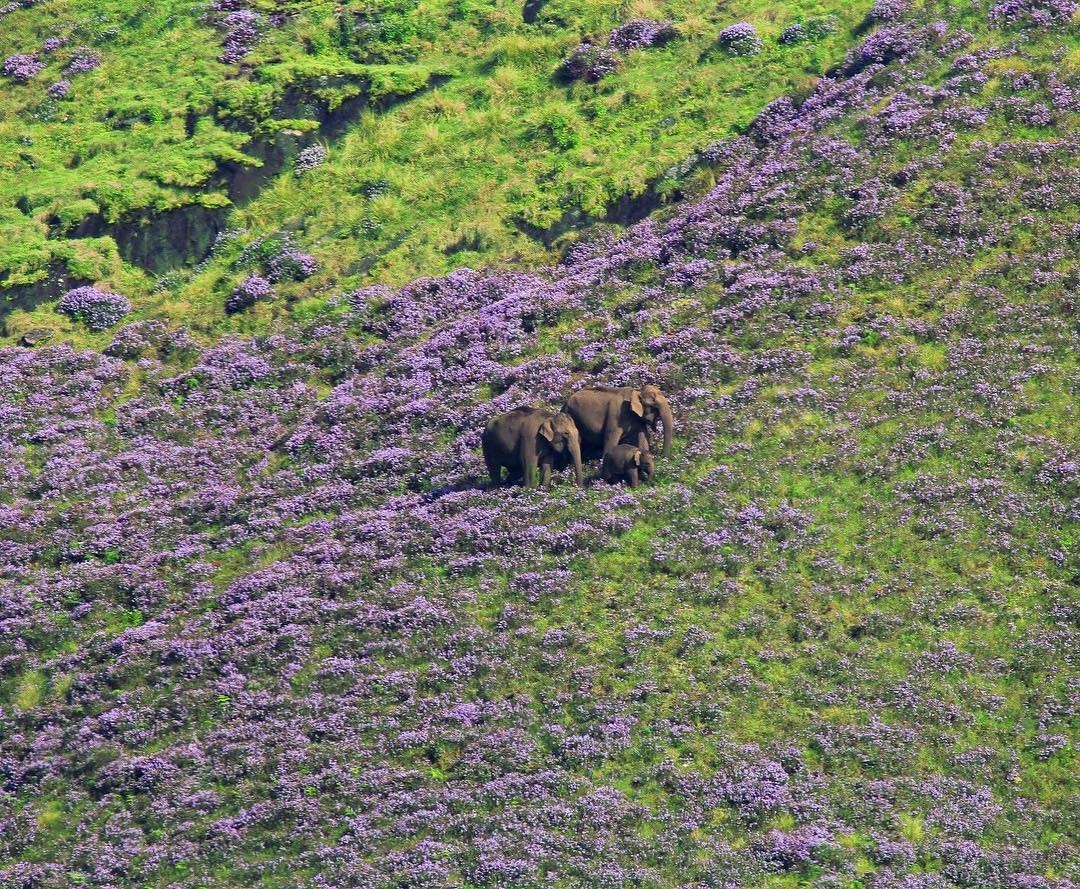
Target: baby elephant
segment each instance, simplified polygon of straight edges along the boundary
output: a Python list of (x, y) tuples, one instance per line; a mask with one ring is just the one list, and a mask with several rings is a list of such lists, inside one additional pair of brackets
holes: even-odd
[(622, 444), (611, 449), (604, 455), (601, 467), (601, 477), (608, 483), (624, 481), (632, 488), (637, 487), (640, 478), (650, 482), (655, 475), (655, 458), (650, 452), (632, 445)]

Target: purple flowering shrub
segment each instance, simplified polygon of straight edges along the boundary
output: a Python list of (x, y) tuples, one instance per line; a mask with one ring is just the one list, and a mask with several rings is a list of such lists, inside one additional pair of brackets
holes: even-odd
[(315, 274), (319, 266), (317, 260), (312, 256), (293, 247), (287, 247), (271, 259), (267, 265), (267, 277), (274, 282), (289, 280), (302, 281)]
[(901, 18), (910, 11), (910, 3), (906, 0), (876, 0), (868, 15), (868, 19), (873, 22), (892, 22)]
[(50, 97), (59, 99), (65, 97), (70, 93), (71, 87), (71, 82), (67, 79), (61, 79), (48, 87), (47, 92)]
[(989, 16), (991, 23), (1002, 26), (1025, 26), (1048, 27), (1069, 22), (1076, 14), (1080, 7), (1075, 0), (1002, 0), (991, 5)]
[(817, 41), (837, 31), (837, 22), (834, 16), (818, 16), (794, 23), (786, 28), (778, 38), (778, 42), (784, 45), (792, 45)]
[(558, 71), (559, 76), (567, 81), (582, 80), (589, 83), (594, 83), (617, 70), (622, 63), (622, 56), (632, 51), (661, 45), (675, 37), (677, 32), (671, 22), (642, 19), (633, 19), (617, 27), (610, 33), (606, 45), (595, 44), (587, 41), (577, 45), (562, 62)]
[(78, 47), (74, 51), (71, 59), (65, 69), (65, 72), (68, 76), (82, 73), (86, 73), (94, 70), (101, 64), (102, 58), (101, 54), (97, 51), (88, 47)]
[(244, 279), (233, 291), (225, 303), (225, 309), (228, 314), (234, 314), (252, 306), (257, 302), (269, 298), (272, 294), (272, 282), (259, 274), (251, 274)]
[[(304, 252), (297, 247), (291, 234), (286, 233), (276, 236), (259, 238), (244, 246), (235, 264), (241, 268), (258, 268), (261, 273), (252, 275), (234, 292), (236, 310), (250, 306), (255, 300), (268, 296), (270, 285), (286, 281), (303, 281), (315, 274), (319, 267), (318, 261), (311, 255)], [(250, 300), (238, 295), (242, 291), (258, 292)]]
[(718, 37), (718, 45), (733, 56), (750, 56), (759, 54), (763, 48), (763, 43), (754, 26), (747, 22), (740, 22), (722, 29)]
[(128, 300), (121, 295), (101, 290), (92, 286), (84, 286), (67, 291), (56, 306), (60, 312), (82, 322), (92, 331), (100, 331), (115, 324), (131, 311), (132, 306)]
[(222, 50), (218, 59), (225, 64), (234, 64), (241, 61), (250, 54), (260, 37), (264, 24), (264, 15), (250, 8), (247, 0), (212, 0), (204, 17), (225, 34)]
[(626, 52), (661, 45), (675, 36), (676, 32), (671, 22), (642, 19), (634, 19), (615, 28), (608, 37), (608, 47), (620, 52)]
[(30, 80), (43, 70), (45, 66), (35, 54), (17, 54), (6, 58), (0, 70), (6, 76), (20, 83), (24, 83)]
[(297, 156), (294, 168), (296, 175), (300, 176), (321, 167), (325, 162), (327, 158), (327, 150), (321, 145), (315, 144), (302, 149)]
[[(536, 270), (469, 270), (340, 294), (332, 313), (256, 336), (201, 343), (157, 320), (121, 326), (103, 354), (62, 345), (0, 351), (0, 885), (359, 886), (856, 886), (878, 889), (1072, 889), (1080, 864), (1075, 843), (1076, 561), (1080, 453), (1072, 427), (1077, 355), (1075, 85), (1065, 77), (1001, 75), (1002, 60), (958, 35), (892, 25), (874, 33), (804, 99), (778, 98), (745, 131), (700, 151), (712, 177), (708, 193), (625, 229), (577, 241), (558, 265)], [(658, 462), (658, 483), (635, 490), (558, 479), (548, 492), (487, 488), (478, 433), (494, 414), (527, 402), (556, 405), (576, 386), (661, 384), (676, 407), (676, 448)], [(278, 235), (246, 246), (244, 300), (268, 297), (270, 265), (298, 248)], [(1034, 133), (1001, 92), (973, 90), (971, 77), (990, 74), (1059, 114)]]
[(594, 83), (617, 70), (622, 60), (617, 50), (586, 42), (575, 47), (560, 65), (559, 73), (566, 80), (582, 80), (589, 83)]

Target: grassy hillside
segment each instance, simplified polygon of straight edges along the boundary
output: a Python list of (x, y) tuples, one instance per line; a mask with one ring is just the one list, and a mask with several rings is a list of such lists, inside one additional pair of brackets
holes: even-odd
[[(762, 106), (779, 95), (809, 91), (817, 77), (840, 61), (871, 4), (830, 2), (770, 4), (752, 0), (723, 5), (689, 2), (621, 7), (550, 0), (529, 25), (518, 4), (265, 4), (253, 48), (236, 65), (219, 62), (227, 12), (206, 13), (206, 3), (139, 5), (120, 1), (109, 4), (49, 3), (5, 16), (0, 55), (36, 52), (46, 67), (28, 82), (0, 81), (7, 120), (0, 124), (0, 207), (5, 207), (0, 283), (14, 307), (5, 321), (10, 341), (35, 326), (64, 330), (51, 310), (65, 286), (105, 281), (134, 300), (138, 317), (165, 317), (207, 331), (223, 329), (225, 299), (240, 277), (235, 262), (250, 241), (289, 231), (321, 262), (323, 272), (305, 287), (280, 288), (288, 300), (371, 282), (396, 283), (461, 266), (536, 263), (553, 257), (552, 244), (593, 222), (629, 222), (683, 190), (703, 191), (708, 181), (684, 182), (680, 166), (698, 149), (745, 126)], [(624, 53), (620, 69), (597, 83), (565, 82), (558, 74), (561, 60), (583, 39), (604, 43), (613, 27), (634, 16), (669, 20), (675, 31), (664, 45)], [(720, 30), (742, 18), (756, 22), (764, 50), (754, 57), (733, 57), (716, 44)], [(100, 53), (100, 67), (68, 78), (72, 91), (60, 100), (47, 94), (83, 44)], [(778, 44), (783, 28), (804, 20), (829, 21), (831, 30), (803, 43)], [(311, 144), (327, 149), (327, 163), (303, 175), (295, 175), (296, 155)], [(224, 238), (208, 268), (198, 264), (220, 231)], [(39, 49), (57, 35), (67, 43), (51, 53)]]
[[(233, 234), (205, 265), (163, 283), (125, 265), (96, 282), (129, 295), (133, 315), (95, 332), (44, 304), (8, 315), (9, 334), (49, 323), (52, 343), (0, 352), (0, 886), (31, 887), (837, 887), (851, 889), (1070, 889), (1080, 883), (1076, 732), (1080, 599), (1080, 263), (1080, 29), (1073, 4), (1056, 0), (960, 4), (878, 5), (801, 52), (833, 53), (831, 75), (801, 88), (772, 37), (809, 9), (724, 6), (689, 36), (632, 55), (597, 85), (556, 86), (541, 77), (486, 156), (465, 132), (490, 110), (440, 116), (429, 110), (482, 68), (345, 127), (322, 165), (298, 177), (286, 168), (228, 220)], [(515, 154), (531, 141), (511, 129), (559, 97), (567, 116), (629, 88), (675, 89), (672, 61), (744, 16), (753, 19), (765, 48), (753, 58), (705, 55), (702, 78), (743, 78), (738, 106), (703, 92), (701, 131), (624, 145), (638, 190), (685, 152), (668, 204), (624, 230), (589, 224), (548, 247), (519, 231), (513, 181), (542, 201), (579, 176), (586, 138), (600, 144), (624, 124), (588, 129), (555, 179), (537, 172), (557, 154)], [(676, 405), (676, 445), (660, 458), (658, 483), (634, 491), (561, 477), (550, 491), (488, 488), (477, 449), (481, 427), (495, 413), (525, 402), (557, 404), (579, 385), (658, 383)], [(493, 205), (488, 246), (445, 253), (463, 225), (432, 172), (480, 183), (481, 168), (508, 171), (474, 188)], [(416, 52), (354, 63), (451, 69), (433, 49), (460, 24), (398, 39)], [(547, 73), (585, 33), (604, 34), (624, 16), (613, 9), (571, 26), (538, 25), (552, 42)], [(228, 316), (223, 305), (242, 276), (275, 275), (271, 294)], [(291, 28), (309, 27), (321, 8), (307, 8), (255, 45), (253, 79)], [(382, 209), (373, 240), (343, 234), (343, 217)], [(0, 20), (45, 26), (47, 2)], [(618, 163), (598, 154), (593, 181), (621, 181)], [(376, 179), (392, 185), (355, 203), (338, 198)], [(665, 7), (648, 16), (687, 22)]]

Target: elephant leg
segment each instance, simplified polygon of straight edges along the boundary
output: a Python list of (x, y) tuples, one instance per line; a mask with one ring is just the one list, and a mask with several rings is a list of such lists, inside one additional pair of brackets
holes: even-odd
[(651, 441), (648, 429), (644, 427), (638, 432), (636, 446), (643, 451), (651, 451)]
[(538, 469), (539, 456), (536, 443), (535, 436), (524, 433), (519, 443), (519, 452), (522, 475), (522, 485), (527, 488), (535, 486)]
[(639, 474), (637, 469), (633, 467), (629, 467), (626, 472), (626, 478), (628, 483), (631, 488), (637, 488), (639, 481)]
[(603, 447), (602, 454), (606, 454), (615, 448), (620, 442), (623, 431), (617, 424), (611, 424), (606, 431)]
[(544, 461), (540, 466), (540, 482), (542, 486), (546, 488), (550, 486), (552, 470), (552, 464), (548, 461)]
[(485, 454), (485, 461), (492, 485), (497, 486), (501, 484), (502, 480), (502, 464), (493, 458)]

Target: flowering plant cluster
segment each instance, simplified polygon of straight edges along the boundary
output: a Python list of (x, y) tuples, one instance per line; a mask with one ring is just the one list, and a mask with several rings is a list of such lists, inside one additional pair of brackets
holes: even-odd
[(0, 7), (0, 18), (1, 18), (21, 8), (29, 8), (37, 5), (44, 0), (11, 0)]
[[(338, 886), (815, 886), (878, 889), (1074, 889), (1080, 865), (1073, 824), (1079, 563), (1068, 532), (1080, 519), (1080, 452), (1070, 424), (1075, 399), (1077, 224), (1065, 211), (1080, 199), (1074, 119), (1080, 87), (1064, 73), (1030, 65), (1003, 75), (1018, 47), (971, 46), (970, 34), (907, 20), (874, 32), (803, 101), (774, 100), (745, 131), (702, 150), (714, 184), (709, 193), (625, 229), (578, 240), (557, 265), (537, 270), (470, 271), (344, 293), (330, 314), (205, 346), (157, 321), (122, 326), (103, 354), (62, 345), (0, 351), (0, 787), (0, 885), (26, 887), (166, 885), (215, 889), (260, 883), (310, 889)], [(661, 383), (676, 407), (676, 443), (654, 487), (556, 484), (547, 494), (487, 487), (477, 445), (485, 421), (520, 403), (555, 403), (580, 385)], [(269, 295), (270, 281), (254, 274), (241, 285), (257, 299)], [(260, 270), (281, 250), (250, 251)]]
[(566, 80), (583, 80), (590, 83), (594, 83), (617, 70), (621, 63), (623, 55), (634, 50), (661, 45), (676, 36), (676, 31), (671, 22), (642, 19), (633, 19), (615, 28), (609, 36), (605, 46), (588, 42), (584, 42), (575, 47), (563, 61), (558, 71)]
[(6, 58), (0, 71), (6, 76), (10, 77), (18, 82), (25, 83), (42, 71), (45, 67), (36, 54), (19, 54)]
[(763, 43), (754, 26), (748, 22), (740, 22), (725, 28), (719, 33), (718, 44), (730, 54), (736, 56), (750, 56), (759, 54), (763, 48)]
[(784, 45), (791, 45), (816, 41), (837, 31), (837, 23), (834, 16), (820, 16), (810, 18), (803, 21), (794, 23), (786, 28), (778, 38), (778, 42)]
[(249, 8), (248, 0), (212, 0), (205, 17), (226, 34), (219, 60), (227, 65), (236, 63), (248, 56), (259, 39), (264, 23), (262, 14)]
[(299, 152), (295, 161), (294, 169), (297, 176), (301, 176), (305, 173), (312, 171), (322, 166), (325, 162), (327, 158), (327, 151), (322, 145), (314, 144), (303, 149)]
[(75, 49), (72, 57), (65, 69), (65, 71), (68, 75), (72, 75), (89, 72), (95, 70), (100, 64), (102, 60), (101, 54), (97, 51), (88, 47), (80, 47)]
[(877, 0), (868, 15), (869, 20), (875, 22), (893, 22), (901, 18), (910, 11), (910, 3), (906, 0)]
[(989, 14), (991, 22), (1000, 25), (1029, 25), (1039, 27), (1048, 27), (1068, 22), (1075, 16), (1080, 6), (1075, 0), (1002, 0), (992, 6)]
[(267, 265), (267, 277), (273, 282), (289, 280), (302, 281), (314, 275), (319, 267), (318, 261), (311, 255), (303, 252), (292, 246), (288, 246), (271, 259)]
[(623, 53), (635, 50), (660, 45), (674, 37), (676, 32), (671, 22), (642, 19), (634, 19), (615, 28), (608, 37), (608, 46), (612, 49)]
[(81, 321), (92, 331), (100, 331), (112, 326), (131, 311), (131, 303), (121, 295), (101, 290), (92, 286), (84, 286), (67, 291), (58, 303), (58, 310), (62, 313)]
[(237, 260), (236, 265), (241, 268), (257, 268), (261, 273), (251, 274), (233, 293), (227, 303), (227, 309), (230, 313), (239, 311), (270, 295), (273, 284), (288, 281), (304, 281), (318, 271), (319, 263), (313, 256), (299, 249), (295, 244), (291, 234), (286, 233), (272, 237), (259, 238), (246, 245)]
[(584, 42), (575, 47), (560, 65), (560, 74), (568, 80), (582, 80), (589, 83), (594, 83), (617, 70), (621, 62), (621, 55), (613, 49), (588, 42)]
[(258, 274), (251, 274), (244, 279), (234, 290), (226, 301), (225, 306), (227, 314), (233, 314), (251, 307), (258, 301), (269, 298), (272, 294), (272, 282)]

